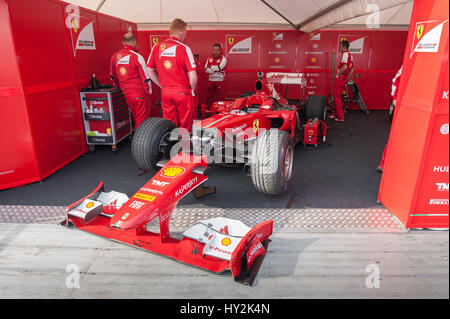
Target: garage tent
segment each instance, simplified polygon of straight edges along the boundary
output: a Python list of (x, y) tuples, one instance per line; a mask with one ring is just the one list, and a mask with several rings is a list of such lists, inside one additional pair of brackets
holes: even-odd
[(66, 2), (137, 23), (140, 30), (160, 29), (168, 24), (175, 18), (181, 18), (187, 22), (192, 29), (199, 28), (220, 28), (239, 25), (241, 29), (243, 26), (263, 28), (292, 28), (307, 32), (325, 28), (371, 28), (375, 27), (386, 28), (404, 28), (409, 25), (413, 4), (412, 0), (292, 0), (127, 0), (125, 6), (123, 0), (70, 0)]

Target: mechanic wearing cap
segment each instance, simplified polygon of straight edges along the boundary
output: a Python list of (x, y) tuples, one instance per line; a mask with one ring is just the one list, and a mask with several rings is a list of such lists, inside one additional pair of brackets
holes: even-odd
[(115, 87), (121, 88), (135, 122), (135, 129), (143, 121), (152, 115), (157, 116), (159, 114), (152, 114), (151, 101), (151, 86), (150, 79), (147, 73), (145, 60), (138, 52), (138, 47), (136, 37), (131, 33), (126, 33), (123, 37), (123, 48), (111, 57), (110, 72), (111, 79)]
[(348, 77), (353, 68), (353, 59), (351, 55), (348, 50), (349, 46), (349, 42), (346, 40), (342, 40), (339, 45), (339, 50), (342, 55), (334, 83), (333, 90), (334, 105), (334, 109), (333, 113), (328, 118), (333, 119), (338, 122), (344, 122), (344, 115), (341, 97), (342, 93), (345, 89), (345, 84), (349, 81)]
[[(392, 86), (391, 90), (392, 100), (392, 107), (395, 109), (398, 92), (399, 85), (402, 72), (402, 67), (400, 67), (400, 68), (393, 79), (392, 80)], [(388, 141), (385, 147), (383, 152), (381, 161), (377, 169), (379, 172), (383, 172), (386, 155), (387, 150), (389, 145), (389, 141)]]
[(227, 60), (221, 53), (221, 45), (217, 43), (212, 46), (212, 56), (207, 59), (205, 66), (205, 72), (209, 74), (209, 80), (207, 92), (207, 105), (210, 106), (213, 102), (223, 100), (223, 83), (225, 78), (225, 74), (224, 70), (226, 66)]
[(147, 65), (150, 77), (154, 83), (162, 89), (161, 101), (164, 118), (170, 120), (177, 126), (191, 131), (194, 117), (194, 97), (197, 84), (197, 76), (195, 59), (190, 48), (183, 43), (187, 32), (187, 25), (182, 19), (174, 19), (170, 25), (170, 36), (166, 40), (161, 42), (154, 46), (150, 54)]

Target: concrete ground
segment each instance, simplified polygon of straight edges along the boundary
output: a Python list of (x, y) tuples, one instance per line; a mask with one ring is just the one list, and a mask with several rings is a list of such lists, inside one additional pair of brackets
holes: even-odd
[[(447, 231), (374, 232), (350, 231), (335, 232), (317, 231), (301, 232), (293, 228), (278, 229), (272, 237), (268, 252), (253, 287), (235, 283), (230, 273), (218, 275), (178, 263), (166, 258), (136, 249), (79, 231), (52, 224), (0, 224), (0, 298), (210, 298), (411, 298), (449, 298), (449, 270), (448, 253), (449, 237)], [(74, 280), (79, 269), (79, 288), (73, 288)]]

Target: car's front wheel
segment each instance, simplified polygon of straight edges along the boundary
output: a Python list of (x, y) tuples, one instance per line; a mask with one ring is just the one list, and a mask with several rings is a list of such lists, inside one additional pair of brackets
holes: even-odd
[(132, 157), (141, 169), (156, 169), (158, 161), (170, 158), (170, 149), (172, 145), (170, 141), (170, 134), (176, 126), (172, 121), (163, 118), (151, 117), (142, 122), (137, 129), (132, 140)]
[(288, 187), (293, 175), (294, 151), (294, 147), (293, 142), (290, 136), (287, 132), (274, 129), (265, 131), (259, 135), (253, 146), (250, 166), (250, 170), (252, 181), (256, 189), (266, 194), (273, 195), (279, 195), (287, 191)]

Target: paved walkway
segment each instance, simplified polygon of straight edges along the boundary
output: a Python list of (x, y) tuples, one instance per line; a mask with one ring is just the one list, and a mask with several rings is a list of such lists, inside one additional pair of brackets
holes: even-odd
[[(449, 265), (448, 260), (449, 236), (447, 231), (384, 231), (392, 228), (375, 228), (357, 229), (343, 226), (340, 230), (312, 228), (308, 230), (293, 227), (279, 227), (274, 234), (266, 257), (253, 287), (245, 286), (234, 282), (231, 274), (217, 275), (181, 264), (160, 256), (139, 250), (73, 229), (69, 229), (53, 224), (0, 223), (0, 298), (233, 298), (449, 298)], [(74, 274), (72, 266), (80, 270), (80, 288), (67, 288), (66, 279)]]

